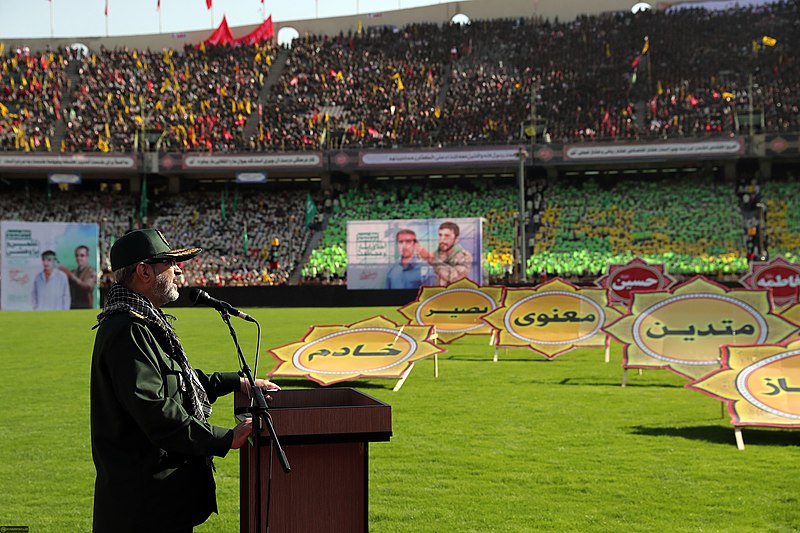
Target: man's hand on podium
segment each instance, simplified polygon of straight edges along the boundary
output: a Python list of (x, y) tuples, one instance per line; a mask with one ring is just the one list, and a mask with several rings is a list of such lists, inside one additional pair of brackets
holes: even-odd
[[(280, 387), (270, 381), (263, 379), (256, 379), (255, 381), (256, 385), (266, 392), (271, 391), (275, 391), (280, 390)], [(251, 397), (251, 389), (249, 381), (245, 378), (240, 378), (241, 385), (240, 392), (244, 393), (249, 397)], [(268, 400), (270, 399), (267, 395), (266, 398)]]

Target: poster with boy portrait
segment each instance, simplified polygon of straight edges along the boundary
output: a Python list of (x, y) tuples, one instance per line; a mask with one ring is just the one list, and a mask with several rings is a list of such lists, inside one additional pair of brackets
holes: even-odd
[(98, 286), (99, 240), (99, 228), (96, 224), (23, 222), (18, 221), (2, 221), (0, 225), (0, 310), (61, 310), (85, 308), (98, 308), (99, 292)]

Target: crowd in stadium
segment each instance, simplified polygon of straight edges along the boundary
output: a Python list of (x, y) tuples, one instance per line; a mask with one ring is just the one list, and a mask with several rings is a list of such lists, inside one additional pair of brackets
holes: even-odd
[(129, 195), (111, 191), (89, 192), (31, 189), (26, 186), (25, 190), (4, 192), (0, 197), (0, 211), (5, 221), (98, 223), (100, 232), (99, 246), (101, 285), (112, 283), (109, 252), (111, 243), (130, 229), (138, 227), (155, 227), (161, 229), (176, 246), (185, 246), (197, 242), (206, 252), (182, 265), (184, 285), (209, 286), (266, 285), (287, 283), (292, 272), (299, 268), (311, 236), (311, 229), (305, 225), (305, 209), (308, 192), (295, 190), (253, 192), (190, 192), (175, 196), (154, 195), (145, 215), (138, 202)]
[[(187, 46), (179, 51), (101, 50), (82, 59), (77, 83), (72, 89), (72, 100), (66, 112), (67, 132), (63, 142), (66, 151), (129, 151), (143, 150), (184, 151), (188, 150), (215, 151), (239, 151), (245, 149), (243, 129), (248, 117), (257, 109), (258, 92), (265, 79), (262, 67), (272, 62), (268, 46), (198, 48)], [(136, 136), (136, 132), (156, 132), (156, 141), (149, 136)], [(140, 139), (146, 146), (137, 146)]]
[[(490, 283), (512, 282), (516, 268), (518, 186), (512, 177), (429, 182), (384, 181), (314, 192), (313, 198), (307, 188), (217, 189), (168, 195), (152, 190), (145, 214), (138, 199), (119, 191), (81, 192), (67, 188), (7, 190), (0, 196), (0, 208), (5, 220), (100, 223), (100, 269), (104, 286), (110, 283), (109, 244), (132, 227), (160, 227), (175, 246), (199, 244), (206, 252), (182, 265), (185, 285), (214, 286), (268, 285), (291, 283), (345, 284), (347, 276), (346, 227), (350, 220), (450, 218), (483, 218), (484, 270)], [(795, 261), (800, 243), (800, 219), (790, 205), (800, 186), (791, 173), (764, 181), (763, 185), (753, 175), (734, 183), (704, 171), (675, 174), (602, 178), (530, 177), (525, 192), (526, 209), (529, 213), (527, 275), (535, 277), (560, 276), (580, 283), (602, 275), (610, 263), (624, 263), (636, 257), (666, 265), (669, 272), (679, 278), (701, 273), (726, 280), (736, 279), (747, 271), (755, 243), (748, 244), (748, 230), (760, 204), (766, 207), (766, 239), (771, 254)], [(320, 210), (315, 217), (306, 218), (309, 197)]]
[[(800, 29), (798, 3), (787, 2), (713, 12), (698, 9), (582, 16), (570, 21), (524, 19), (476, 21), (468, 25), (413, 24), (401, 29), (381, 28), (334, 36), (304, 36), (284, 50), (267, 43), (253, 46), (190, 46), (177, 50), (97, 49), (83, 56), (72, 49), (37, 51), (0, 47), (0, 150), (72, 152), (292, 151), (347, 147), (445, 146), (510, 142), (523, 136), (546, 142), (722, 135), (743, 131), (742, 118), (753, 113), (765, 131), (800, 131), (800, 66), (796, 59)], [(315, 193), (320, 215), (306, 222), (307, 190), (190, 192), (179, 195), (153, 195), (147, 213), (129, 196), (118, 191), (18, 190), (0, 195), (0, 210), (6, 220), (101, 223), (101, 269), (108, 273), (108, 244), (132, 226), (162, 227), (178, 244), (200, 243), (209, 251), (183, 265), (186, 285), (243, 285), (297, 282), (343, 283), (346, 277), (345, 221), (383, 218), (482, 217), (487, 220), (485, 265), (492, 280), (504, 280), (513, 269), (517, 208), (515, 183), (477, 182), (444, 192), (426, 182), (424, 191), (415, 186), (353, 187)], [(670, 262), (671, 271), (739, 273), (746, 263), (741, 220), (753, 215), (740, 204), (735, 186), (721, 191), (711, 176), (671, 181), (675, 210), (648, 185), (610, 192), (591, 180), (582, 188), (550, 180), (530, 180), (526, 196), (530, 272), (578, 277), (599, 274), (611, 257), (623, 262), (630, 253), (647, 254), (668, 248), (679, 252), (652, 260)], [(793, 190), (790, 180), (766, 187), (769, 210), (772, 243), (789, 252), (800, 230), (780, 197)], [(691, 218), (680, 206), (686, 194), (699, 195), (714, 217)], [(319, 245), (310, 250), (313, 235), (324, 229)], [(620, 220), (631, 239), (619, 241)]]
[(44, 150), (59, 149), (50, 144), (55, 136), (57, 122), (63, 119), (63, 94), (67, 86), (66, 68), (68, 59), (64, 56), (48, 51), (33, 52), (27, 49), (16, 51), (5, 51), (4, 45), (0, 42), (0, 150)]
[[(279, 50), (268, 43), (256, 46), (188, 47), (177, 50), (93, 50), (83, 59), (70, 58), (66, 51), (4, 50), (0, 78), (0, 147), (7, 150), (156, 151), (303, 150), (333, 147), (436, 146), (504, 142), (535, 134), (540, 141), (565, 142), (589, 139), (668, 137), (729, 134), (742, 130), (752, 113), (768, 132), (800, 128), (800, 65), (796, 59), (800, 36), (798, 3), (791, 1), (713, 12), (700, 9), (582, 16), (570, 21), (524, 19), (479, 21), (466, 25), (413, 24), (400, 29), (384, 28), (334, 36), (309, 36), (296, 39), (290, 50)], [(58, 120), (67, 125), (62, 139), (55, 130)]]

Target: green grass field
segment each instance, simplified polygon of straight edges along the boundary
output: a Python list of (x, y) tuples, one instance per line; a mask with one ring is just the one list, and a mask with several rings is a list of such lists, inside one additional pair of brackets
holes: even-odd
[[(394, 435), (390, 442), (370, 444), (370, 531), (378, 532), (489, 532), (570, 531), (581, 532), (652, 531), (759, 532), (800, 531), (800, 488), (795, 470), (799, 455), (797, 431), (762, 428), (745, 428), (746, 450), (738, 451), (727, 415), (721, 416), (720, 402), (684, 387), (685, 380), (663, 369), (629, 373), (628, 387), (622, 388), (621, 347), (613, 343), (610, 363), (604, 363), (603, 350), (577, 350), (549, 362), (525, 349), (501, 349), (496, 364), (486, 336), (456, 340), (440, 358), (440, 378), (433, 378), (433, 359), (419, 362), (401, 390), (393, 393), (394, 380), (365, 380), (345, 383), (392, 405)], [(89, 438), (89, 369), (93, 338), (94, 311), (36, 313), (0, 312), (0, 354), (3, 376), (0, 382), (0, 525), (29, 525), (31, 532), (90, 532), (94, 473)], [(207, 371), (239, 369), (227, 327), (211, 309), (175, 309), (177, 330), (194, 365)], [(343, 309), (252, 309), (263, 328), (262, 350), (298, 340), (312, 324), (347, 324), (378, 314), (401, 321), (394, 308), (351, 308)], [(216, 462), (220, 513), (196, 530), (204, 532), (238, 532), (238, 452)], [(255, 326), (237, 321), (235, 327), (251, 367), (255, 349)], [(212, 423), (233, 426), (231, 396), (217, 402)], [(275, 380), (287, 389), (317, 386), (305, 380)], [(271, 356), (260, 361), (259, 378), (274, 366)]]

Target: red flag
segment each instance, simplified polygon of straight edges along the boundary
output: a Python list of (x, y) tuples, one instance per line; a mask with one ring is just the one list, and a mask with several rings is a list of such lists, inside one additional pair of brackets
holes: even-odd
[(162, 0), (158, 0), (157, 3), (157, 11), (160, 11), (161, 1)]
[[(273, 38), (274, 34), (272, 19), (272, 15), (270, 15), (262, 24), (249, 34), (236, 40), (237, 43), (250, 44), (255, 44), (266, 40), (270, 40)], [(336, 72), (332, 70), (332, 75), (335, 76)]]
[(106, 0), (105, 5), (104, 15), (107, 17), (108, 15), (108, 0)]
[(212, 0), (206, 0), (207, 9), (210, 10), (212, 7)]

